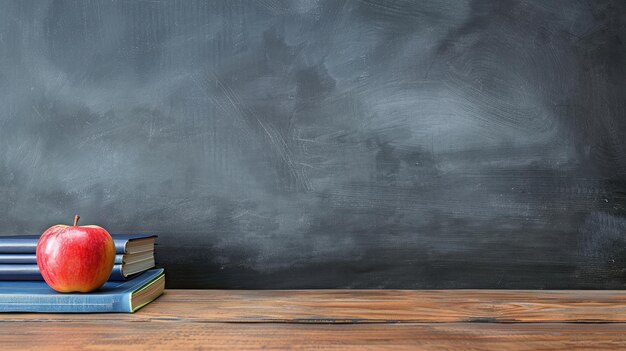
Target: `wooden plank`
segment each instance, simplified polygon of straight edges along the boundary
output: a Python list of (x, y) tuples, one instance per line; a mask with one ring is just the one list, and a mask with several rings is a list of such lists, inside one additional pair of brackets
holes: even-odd
[(58, 314), (0, 314), (0, 321), (22, 320), (39, 321), (74, 321), (83, 319), (109, 321), (121, 320), (171, 322), (189, 321), (206, 322), (272, 322), (295, 323), (409, 323), (428, 322), (432, 323), (453, 322), (626, 322), (626, 291), (526, 291), (504, 290), (450, 290), (430, 291), (410, 290), (320, 290), (298, 291), (241, 291), (219, 290), (168, 290), (163, 296), (137, 313), (133, 314), (68, 315)]
[(0, 342), (3, 350), (70, 350), (74, 349), (95, 350), (187, 350), (196, 349), (251, 350), (263, 349), (278, 350), (292, 349), (315, 350), (514, 350), (613, 350), (626, 348), (626, 324), (584, 324), (540, 323), (506, 324), (488, 323), (370, 324), (320, 325), (265, 323), (168, 323), (148, 322), (132, 323), (128, 321), (119, 323), (110, 323), (103, 321), (85, 321), (60, 323), (0, 322)]
[[(626, 291), (559, 291), (459, 290), (425, 291), (374, 290), (252, 291), (194, 290), (168, 290), (164, 296), (136, 314), (0, 314), (0, 344), (2, 349), (39, 350), (43, 348), (55, 350), (85, 349), (90, 350), (225, 349), (232, 350), (283, 349), (326, 350), (367, 350), (376, 349), (399, 350), (609, 350), (626, 348), (626, 323), (617, 323), (625, 320)], [(604, 323), (562, 323), (583, 321)]]

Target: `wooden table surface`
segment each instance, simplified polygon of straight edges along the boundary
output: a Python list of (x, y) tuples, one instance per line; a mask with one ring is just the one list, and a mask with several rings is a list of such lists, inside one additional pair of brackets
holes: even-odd
[(0, 314), (0, 349), (37, 350), (47, 349), (68, 350), (75, 349), (98, 350), (190, 350), (214, 349), (231, 350), (288, 349), (331, 350), (552, 350), (609, 350), (626, 349), (626, 291), (541, 291), (497, 290), (319, 290), (297, 291), (168, 290), (159, 299), (134, 314)]

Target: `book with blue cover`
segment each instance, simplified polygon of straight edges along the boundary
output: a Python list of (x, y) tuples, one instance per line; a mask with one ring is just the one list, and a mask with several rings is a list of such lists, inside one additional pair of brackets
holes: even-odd
[(127, 281), (109, 281), (102, 287), (94, 292), (88, 293), (59, 293), (53, 290), (43, 281), (0, 281), (0, 312), (33, 312), (56, 313), (75, 313), (134, 312), (152, 301), (162, 294), (165, 286), (165, 277), (163, 269), (151, 269)]
[(25, 253), (18, 253), (14, 254), (0, 253), (0, 265), (5, 264), (37, 264), (35, 252), (31, 254)]
[(0, 264), (0, 281), (5, 281), (18, 280), (22, 281), (35, 280), (43, 280), (38, 267), (37, 264)]
[[(33, 235), (26, 235), (22, 236), (0, 236), (0, 280), (43, 280), (38, 269), (35, 253), (39, 236)], [(109, 280), (125, 280), (131, 278), (135, 275), (155, 266), (154, 249), (156, 235), (136, 234), (112, 234), (117, 253), (114, 267)]]
[[(33, 264), (37, 265), (36, 255), (35, 253), (31, 254), (27, 254), (21, 253), (23, 254), (0, 254), (0, 265), (9, 264), (24, 264), (28, 265)], [(122, 264), (124, 258), (124, 254), (116, 254), (115, 260), (115, 264)]]
[[(24, 264), (0, 264), (0, 281), (15, 280), (44, 280), (39, 270), (37, 263), (36, 263)], [(147, 269), (142, 269), (136, 273), (128, 273), (124, 271), (125, 267), (120, 260), (119, 264), (116, 257), (116, 262), (108, 280), (114, 281), (125, 280), (132, 278), (135, 275), (150, 268), (154, 267), (154, 263), (146, 263)]]
[[(35, 254), (37, 243), (39, 239), (40, 235), (21, 235), (17, 236), (0, 236), (0, 254)], [(157, 235), (139, 234), (112, 234), (116, 249), (116, 253), (121, 254), (149, 250), (151, 240), (152, 247), (154, 244), (154, 239)]]

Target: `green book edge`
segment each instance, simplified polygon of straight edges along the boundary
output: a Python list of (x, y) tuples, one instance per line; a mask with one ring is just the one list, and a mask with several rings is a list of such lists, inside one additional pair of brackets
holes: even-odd
[[(133, 292), (130, 297), (130, 304), (132, 307), (132, 299), (134, 294), (139, 293), (144, 290), (148, 288), (162, 279), (164, 279), (164, 272), (163, 272), (156, 278), (141, 288)], [(162, 292), (158, 295), (157, 295), (152, 299), (138, 306), (131, 310), (131, 313), (133, 313), (145, 306), (147, 305), (163, 294), (163, 292)]]

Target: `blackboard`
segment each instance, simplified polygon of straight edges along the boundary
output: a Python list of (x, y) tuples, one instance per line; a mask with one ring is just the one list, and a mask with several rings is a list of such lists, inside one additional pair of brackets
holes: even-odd
[(84, 223), (100, 224), (113, 233), (158, 233), (157, 261), (166, 269), (169, 288), (624, 288), (626, 280), (626, 6), (624, 1), (367, 0), (289, 1), (96, 0), (54, 1), (2, 1), (0, 32), (0, 235), (37, 234), (56, 222), (69, 223), (77, 212)]

